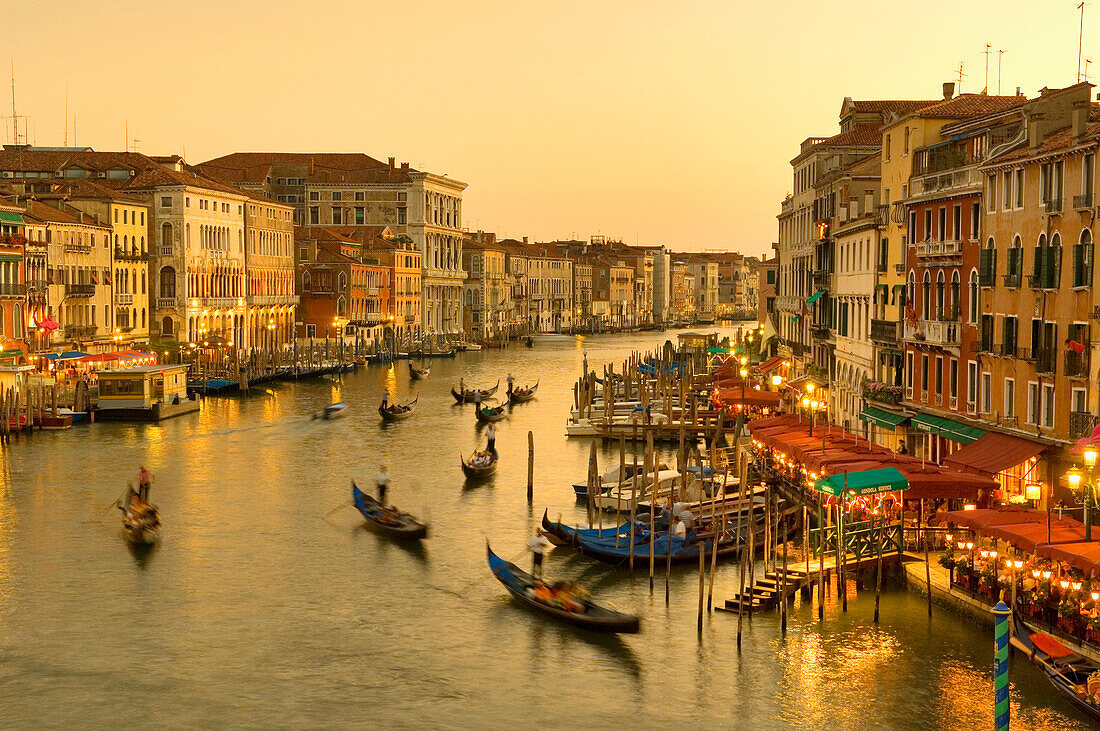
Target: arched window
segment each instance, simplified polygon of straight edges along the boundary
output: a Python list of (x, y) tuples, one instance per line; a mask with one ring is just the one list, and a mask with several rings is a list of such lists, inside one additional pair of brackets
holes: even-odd
[(976, 270), (972, 270), (969, 279), (969, 290), (968, 294), (969, 298), (968, 306), (969, 312), (969, 322), (973, 324), (978, 321), (978, 295), (979, 293), (978, 274)]
[(304, 271), (302, 277), (302, 285), (303, 291), (310, 291), (311, 287), (311, 277), (309, 271)]
[(1074, 246), (1073, 257), (1073, 287), (1092, 286), (1093, 251), (1092, 237), (1090, 229), (1086, 228), (1081, 231), (1078, 243)]
[(930, 319), (931, 313), (931, 274), (926, 270), (923, 279), (922, 304), (922, 311), (923, 319), (927, 320)]
[(166, 221), (161, 228), (161, 246), (168, 248), (172, 247), (172, 225)]
[(908, 275), (908, 285), (906, 305), (911, 306), (915, 306), (916, 299), (915, 292), (916, 292), (915, 287), (916, 281), (915, 274), (911, 269)]
[(344, 297), (340, 296), (337, 300), (337, 314), (340, 316), (346, 316), (346, 302)]
[(1062, 250), (1061, 239), (1059, 233), (1054, 233), (1051, 239), (1048, 257), (1049, 262), (1045, 269), (1045, 274), (1043, 284), (1043, 288), (1056, 289), (1060, 287), (1060, 277)]
[(176, 273), (173, 267), (167, 266), (160, 269), (160, 298), (175, 298), (176, 294)]
[(936, 292), (936, 307), (937, 315), (941, 320), (944, 319), (945, 309), (945, 276), (943, 270), (940, 270), (937, 275)]
[(1044, 264), (1047, 260), (1048, 255), (1046, 251), (1047, 238), (1045, 233), (1041, 233), (1038, 238), (1033, 257), (1033, 286), (1040, 287), (1044, 268)]
[(338, 287), (337, 291), (341, 292), (345, 291), (347, 283), (347, 278), (345, 272), (341, 271), (338, 276)]
[(174, 322), (172, 318), (167, 316), (163, 318), (161, 326), (161, 336), (169, 336), (173, 335), (174, 327)]
[(961, 312), (960, 301), (961, 295), (961, 280), (959, 271), (957, 269), (952, 272), (951, 291), (951, 302), (950, 311), (956, 318)]

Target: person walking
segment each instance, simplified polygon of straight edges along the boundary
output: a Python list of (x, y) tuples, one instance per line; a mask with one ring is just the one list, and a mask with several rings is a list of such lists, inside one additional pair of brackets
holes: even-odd
[(385, 466), (381, 465), (378, 473), (375, 478), (376, 485), (378, 490), (379, 502), (384, 508), (386, 504), (386, 494), (390, 478)]
[(541, 580), (544, 553), (553, 546), (545, 537), (541, 528), (536, 528), (535, 533), (528, 541), (528, 548), (532, 551), (533, 557), (533, 575)]

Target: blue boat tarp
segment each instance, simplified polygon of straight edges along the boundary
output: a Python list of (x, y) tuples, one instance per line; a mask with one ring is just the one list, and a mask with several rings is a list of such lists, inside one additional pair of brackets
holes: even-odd
[(58, 361), (77, 360), (88, 356), (88, 354), (80, 351), (65, 351), (61, 353), (47, 353), (44, 357), (49, 360)]

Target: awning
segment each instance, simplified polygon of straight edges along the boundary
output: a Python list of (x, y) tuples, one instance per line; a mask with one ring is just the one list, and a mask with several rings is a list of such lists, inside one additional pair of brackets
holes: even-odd
[(909, 417), (891, 412), (875, 407), (866, 407), (859, 415), (859, 419), (865, 421), (869, 422), (881, 427), (892, 430), (904, 423)]
[(66, 351), (61, 353), (49, 353), (43, 356), (49, 360), (60, 361), (84, 359), (88, 354), (78, 351)]
[(780, 367), (784, 362), (784, 358), (778, 356), (774, 356), (753, 367), (753, 370), (759, 373), (767, 373)]
[(0, 223), (7, 223), (11, 224), (24, 225), (24, 221), (21, 215), (16, 213), (0, 211)]
[(806, 306), (808, 307), (813, 306), (818, 299), (825, 293), (820, 290), (818, 290), (806, 300)]
[(1038, 546), (1048, 544), (1063, 544), (1084, 542), (1084, 528), (1081, 522), (1071, 518), (1051, 518), (1048, 536), (1048, 526), (1046, 522), (992, 526), (983, 531), (984, 535), (1006, 541), (1018, 548), (1032, 554)]
[(944, 525), (949, 524), (979, 532), (990, 526), (1030, 523), (1045, 523), (1047, 518), (1046, 512), (1011, 505), (989, 509), (963, 510), (937, 513), (933, 522), (938, 525)]
[(945, 464), (961, 471), (993, 475), (1022, 463), (1038, 455), (1045, 449), (1046, 445), (1027, 439), (995, 432), (989, 432), (945, 458)]
[(739, 406), (737, 405), (775, 407), (781, 403), (781, 393), (770, 391), (763, 391), (751, 388), (734, 387), (718, 389), (718, 396), (721, 401), (728, 406)]
[(928, 414), (919, 414), (911, 418), (912, 425), (923, 431), (939, 435), (962, 444), (968, 445), (986, 434), (984, 430), (945, 418)]
[(1048, 558), (1066, 563), (1088, 574), (1100, 571), (1100, 542), (1094, 541), (1084, 542), (1065, 543), (1054, 545), (1042, 545), (1037, 547), (1036, 555), (1042, 558)]
[(896, 469), (890, 467), (843, 474), (834, 474), (818, 480), (815, 484), (815, 489), (837, 496), (844, 492), (857, 495), (862, 495), (899, 490), (904, 490), (908, 485), (908, 480)]

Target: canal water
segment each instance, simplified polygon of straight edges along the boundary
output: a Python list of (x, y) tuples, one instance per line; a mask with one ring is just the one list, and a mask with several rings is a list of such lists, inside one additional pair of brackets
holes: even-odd
[[(697, 573), (674, 569), (670, 605), (665, 604), (663, 571), (652, 595), (643, 569), (633, 577), (557, 547), (546, 560), (545, 575), (580, 579), (602, 601), (643, 615), (643, 633), (621, 638), (593, 637), (530, 614), (511, 600), (485, 565), (485, 538), (501, 556), (529, 565), (523, 544), (545, 509), (579, 523), (585, 515), (568, 485), (586, 475), (589, 443), (562, 435), (584, 350), (593, 368), (663, 342), (672, 332), (551, 341), (435, 361), (428, 381), (410, 382), (406, 363), (367, 367), (341, 378), (278, 385), (249, 398), (207, 399), (200, 413), (153, 425), (105, 423), (34, 435), (0, 451), (0, 727), (24, 726), (499, 727), (671, 726), (690, 722), (749, 728), (986, 728), (992, 726), (992, 630), (938, 609), (930, 620), (921, 597), (894, 587), (883, 597), (881, 625), (872, 625), (873, 593), (853, 598), (846, 614), (830, 598), (822, 624), (810, 605), (795, 605), (785, 637), (772, 613), (747, 621), (741, 653), (736, 649), (736, 616), (718, 613), (706, 618), (702, 638), (696, 636)], [(468, 386), (488, 387), (511, 372), (519, 385), (541, 381), (537, 401), (515, 407), (498, 427), (499, 473), (480, 486), (466, 486), (458, 461), (482, 440), (471, 406), (456, 406), (448, 391), (462, 376)], [(352, 478), (367, 487), (383, 462), (392, 476), (391, 501), (431, 521), (432, 535), (421, 548), (400, 547), (367, 531), (348, 501)], [(144, 462), (156, 476), (152, 495), (165, 525), (162, 544), (145, 556), (131, 554), (120, 535), (120, 513), (109, 506)], [(1018, 656), (1011, 670), (1013, 721), (1020, 728), (1085, 728), (1088, 722), (1059, 698), (1035, 669)], [(385, 387), (401, 402), (419, 393), (418, 412), (405, 422), (382, 425), (375, 410)], [(716, 602), (736, 592), (737, 572), (733, 566), (718, 567)], [(534, 506), (526, 500), (527, 431), (535, 434)], [(335, 400), (352, 404), (342, 420), (311, 421), (309, 416)], [(601, 467), (617, 457), (617, 447), (601, 450)]]

